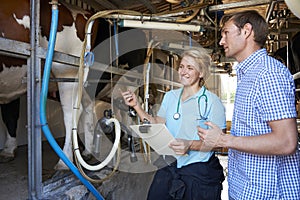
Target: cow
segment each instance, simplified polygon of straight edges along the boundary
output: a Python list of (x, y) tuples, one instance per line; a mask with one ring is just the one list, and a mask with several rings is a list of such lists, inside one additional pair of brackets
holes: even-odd
[[(21, 81), (26, 75), (27, 68), (25, 60), (14, 58), (8, 58), (5, 56), (0, 56), (1, 68), (1, 82), (0, 86), (1, 90), (0, 99), (2, 114), (8, 133), (4, 148), (1, 152), (1, 157), (5, 162), (14, 158), (17, 145), (16, 140), (16, 134), (19, 105), (19, 97), (26, 92), (26, 85)], [(88, 12), (72, 12), (71, 8), (61, 4), (60, 9), (59, 21), (57, 37), (56, 50), (78, 56), (81, 50), (84, 33), (85, 22), (88, 18)], [(22, 1), (17, 2), (5, 1), (1, 7), (1, 37), (28, 43), (30, 39), (29, 37), (30, 29), (29, 25), (30, 1)], [(74, 87), (74, 83), (58, 83), (58, 87), (60, 91), (60, 99), (64, 116), (64, 122), (66, 130), (66, 137), (63, 151), (72, 161), (71, 129), (71, 106), (69, 102), (72, 102), (71, 93)], [(47, 47), (47, 42), (49, 38), (51, 14), (51, 8), (47, 1), (42, 1), (40, 9), (42, 14), (40, 21), (41, 24), (40, 41), (41, 46)], [(55, 77), (64, 78), (66, 77), (70, 78), (75, 77), (78, 69), (56, 63), (53, 63), (52, 72)], [(62, 169), (66, 167), (61, 160), (56, 166), (56, 169)], [(10, 108), (16, 108), (13, 110)]]
[[(8, 161), (14, 158), (17, 146), (16, 137), (17, 122), (19, 114), (20, 96), (26, 93), (26, 85), (22, 83), (27, 71), (26, 61), (18, 58), (11, 58), (0, 54), (0, 101), (3, 119), (8, 131), (4, 148), (0, 154), (1, 161)], [(55, 50), (79, 57), (80, 55), (85, 35), (84, 29), (87, 21), (92, 14), (65, 3), (60, 2), (59, 11), (59, 17)], [(30, 0), (11, 1), (5, 0), (0, 8), (0, 29), (1, 37), (5, 38), (29, 43), (30, 39), (29, 37), (30, 29), (29, 25), (30, 19), (29, 15), (30, 11)], [(72, 145), (71, 141), (72, 119), (72, 92), (76, 90), (77, 82), (58, 82), (57, 86), (64, 117), (65, 131), (66, 129), (63, 151), (72, 162), (73, 160)], [(51, 7), (47, 0), (41, 0), (40, 7), (41, 16), (40, 21), (40, 45), (46, 48), (48, 43), (51, 20)], [(55, 78), (77, 78), (78, 68), (54, 62), (52, 66), (52, 73)], [(92, 142), (93, 130), (91, 128), (93, 125), (93, 105), (90, 103), (85, 103), (84, 113), (88, 113), (84, 117), (85, 120), (83, 129), (85, 133), (89, 137), (85, 139), (86, 146), (90, 146)], [(109, 23), (107, 21), (105, 27), (100, 27), (101, 19), (97, 29), (99, 34), (93, 37), (93, 42), (103, 42), (110, 32), (107, 28)], [(143, 63), (145, 57), (143, 49), (140, 57), (135, 53), (131, 53), (134, 58), (131, 64), (129, 61), (128, 65), (137, 65)], [(66, 169), (66, 165), (60, 159), (54, 168), (58, 170)], [(95, 94), (102, 90), (103, 86), (96, 85)], [(111, 50), (107, 49), (104, 53), (104, 59), (110, 56), (106, 54)], [(128, 61), (127, 57), (122, 57), (119, 63)], [(86, 95), (97, 95), (86, 92)], [(92, 96), (87, 96), (87, 101)], [(98, 25), (94, 25), (95, 29)], [(142, 44), (146, 47), (148, 45)]]

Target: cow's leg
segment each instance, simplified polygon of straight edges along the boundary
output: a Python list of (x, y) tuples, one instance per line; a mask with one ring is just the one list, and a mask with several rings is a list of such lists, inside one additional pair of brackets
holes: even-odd
[[(73, 162), (72, 141), (72, 123), (73, 101), (73, 91), (77, 92), (77, 84), (75, 83), (70, 83), (64, 82), (66, 83), (58, 83), (59, 90), (62, 109), (63, 111), (65, 128), (66, 132), (64, 145), (63, 147), (63, 151), (70, 161)], [(68, 169), (64, 162), (61, 160), (59, 160), (55, 167), (56, 170), (63, 170)]]
[(4, 148), (0, 153), (0, 162), (7, 162), (13, 160), (15, 157), (15, 152), (17, 148), (17, 144), (16, 135), (17, 127), (19, 116), (20, 102), (20, 98), (17, 99), (7, 104), (2, 104), (1, 107), (1, 111), (3, 121), (7, 128), (6, 141), (4, 147)]

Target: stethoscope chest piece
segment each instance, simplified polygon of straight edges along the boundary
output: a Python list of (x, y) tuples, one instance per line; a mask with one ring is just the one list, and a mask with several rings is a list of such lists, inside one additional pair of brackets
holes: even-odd
[(176, 112), (173, 116), (174, 119), (177, 120), (180, 118), (180, 113)]

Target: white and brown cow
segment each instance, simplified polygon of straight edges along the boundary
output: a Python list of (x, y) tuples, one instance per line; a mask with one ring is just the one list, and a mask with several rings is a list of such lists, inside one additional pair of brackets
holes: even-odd
[[(22, 83), (22, 79), (26, 77), (27, 66), (25, 60), (0, 55), (0, 101), (3, 120), (7, 127), (8, 133), (4, 148), (1, 152), (0, 155), (3, 160), (9, 160), (14, 158), (14, 153), (17, 146), (16, 137), (17, 121), (19, 113), (19, 97), (26, 92), (26, 84)], [(85, 24), (90, 14), (87, 12), (76, 10), (62, 3), (59, 7), (59, 18), (56, 47), (55, 50), (77, 56), (80, 54), (84, 37), (84, 30)], [(0, 10), (0, 29), (1, 37), (29, 43), (30, 23), (30, 0), (12, 1), (3, 1)], [(71, 131), (72, 107), (70, 102), (72, 102), (72, 92), (77, 83), (67, 83), (59, 82), (58, 86), (60, 93), (60, 99), (62, 108), (64, 115), (64, 121), (66, 133), (66, 137), (63, 152), (73, 161), (71, 138)], [(40, 24), (40, 45), (47, 48), (48, 39), (50, 31), (51, 19), (51, 6), (48, 1), (44, 0), (40, 5), (41, 15)], [(53, 63), (52, 70), (53, 75), (58, 78), (75, 78), (77, 74), (76, 68), (56, 63)], [(61, 160), (56, 166), (57, 170), (66, 167)]]
[[(17, 123), (19, 108), (19, 97), (26, 92), (26, 85), (22, 83), (27, 71), (26, 60), (14, 58), (9, 58), (0, 54), (0, 101), (3, 118), (8, 130), (7, 137), (4, 148), (1, 152), (0, 155), (5, 160), (13, 159), (15, 155), (14, 153), (17, 147), (16, 136)], [(84, 38), (84, 28), (87, 20), (90, 15), (88, 12), (76, 9), (75, 7), (62, 3), (59, 7), (59, 17), (55, 50), (76, 56), (80, 55), (82, 47), (82, 42)], [(3, 0), (0, 9), (0, 31), (1, 37), (29, 43), (30, 23), (30, 0), (21, 0), (17, 1)], [(71, 137), (72, 121), (72, 92), (76, 90), (77, 83), (63, 82), (59, 82), (58, 86), (61, 104), (64, 115), (65, 133), (66, 138), (63, 150), (70, 160), (73, 160)], [(40, 7), (41, 14), (40, 25), (40, 45), (46, 48), (47, 46), (51, 22), (51, 6), (47, 0), (41, 0)], [(77, 77), (78, 68), (57, 63), (53, 63), (52, 68), (52, 74), (57, 78), (73, 78)], [(85, 117), (84, 127), (85, 135), (90, 137), (85, 139), (86, 146), (90, 146), (93, 128), (93, 115), (90, 114)], [(145, 55), (140, 56), (141, 60), (137, 60), (137, 54), (133, 53), (133, 58), (135, 63), (142, 64), (145, 57)], [(85, 113), (93, 112), (92, 104), (86, 104)], [(55, 169), (63, 169), (67, 166), (60, 160)], [(103, 41), (103, 37), (107, 36), (108, 30), (106, 30), (104, 35), (101, 31), (99, 42)], [(15, 108), (13, 112), (10, 109)], [(106, 53), (110, 51), (108, 48)], [(102, 87), (98, 87), (97, 91)]]

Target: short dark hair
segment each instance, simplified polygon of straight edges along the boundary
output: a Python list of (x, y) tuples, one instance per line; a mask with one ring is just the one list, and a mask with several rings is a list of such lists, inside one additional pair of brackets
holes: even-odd
[(220, 22), (220, 27), (222, 28), (225, 24), (227, 22), (232, 20), (235, 25), (240, 29), (242, 29), (243, 28), (245, 24), (249, 23), (252, 25), (254, 33), (254, 41), (262, 47), (265, 45), (267, 39), (268, 31), (268, 25), (264, 17), (259, 14), (256, 10), (246, 10), (241, 12), (231, 13), (223, 16)]

